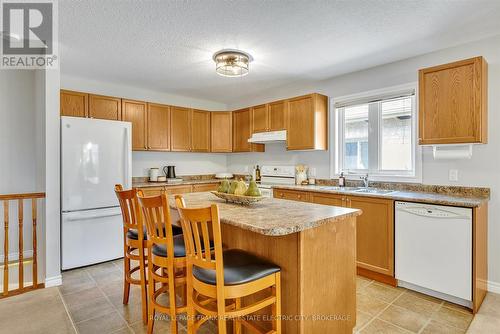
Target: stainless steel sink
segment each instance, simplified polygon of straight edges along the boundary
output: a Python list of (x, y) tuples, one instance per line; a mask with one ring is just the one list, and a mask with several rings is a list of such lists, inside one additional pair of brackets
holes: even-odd
[(394, 190), (381, 189), (375, 188), (358, 188), (355, 190), (353, 190), (353, 192), (360, 193), (379, 194), (387, 194), (395, 192)]
[(356, 187), (348, 187), (330, 186), (322, 186), (318, 188), (322, 190), (340, 191), (354, 191), (360, 188)]

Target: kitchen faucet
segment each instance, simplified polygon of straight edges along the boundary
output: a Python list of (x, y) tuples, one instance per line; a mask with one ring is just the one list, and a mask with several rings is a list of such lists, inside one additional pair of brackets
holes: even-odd
[(369, 177), (368, 172), (365, 176), (361, 176), (360, 178), (363, 182), (365, 188), (369, 187)]

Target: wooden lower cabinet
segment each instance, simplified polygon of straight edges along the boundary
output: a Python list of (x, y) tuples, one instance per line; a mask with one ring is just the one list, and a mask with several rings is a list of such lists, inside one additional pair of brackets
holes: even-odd
[(192, 192), (202, 192), (215, 191), (219, 187), (219, 183), (209, 183), (205, 184), (194, 184), (192, 187)]
[(143, 191), (145, 196), (156, 196), (160, 195), (164, 191), (168, 195), (189, 193), (194, 192), (205, 192), (212, 191), (217, 189), (220, 183), (202, 183), (204, 184), (182, 185), (161, 186), (157, 187), (149, 187), (137, 188)]
[(357, 260), (358, 274), (393, 285), (397, 284), (394, 278), (394, 201), (392, 200), (360, 196), (350, 196), (338, 194), (333, 194), (287, 190), (281, 189), (274, 189), (274, 197), (292, 200), (308, 201), (319, 204), (355, 208), (363, 211), (362, 215), (357, 218), (356, 240), (357, 246)]

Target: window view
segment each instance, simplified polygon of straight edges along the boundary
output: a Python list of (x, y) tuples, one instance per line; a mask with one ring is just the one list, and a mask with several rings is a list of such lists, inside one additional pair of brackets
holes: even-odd
[(368, 104), (355, 106), (345, 108), (345, 150), (344, 148), (345, 156), (345, 168), (350, 170), (361, 169), (368, 169)]
[(340, 170), (348, 173), (365, 172), (373, 174), (414, 175), (414, 169), (413, 153), (415, 146), (413, 137), (414, 107), (414, 95), (387, 99), (380, 99), (372, 102), (362, 103), (354, 103), (336, 108), (339, 118), (339, 133), (340, 153), (338, 157)]

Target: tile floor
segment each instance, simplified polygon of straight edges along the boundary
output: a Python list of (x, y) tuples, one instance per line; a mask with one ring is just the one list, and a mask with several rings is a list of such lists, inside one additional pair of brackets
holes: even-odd
[[(57, 288), (44, 289), (0, 300), (0, 318), (2, 318), (0, 333), (49, 334), (78, 333), (83, 334), (128, 333), (146, 333), (146, 328), (142, 323), (141, 314), (140, 289), (132, 286), (129, 306), (122, 305), (122, 280), (123, 274), (122, 259), (93, 266), (63, 273), (63, 285)], [(500, 295), (488, 294), (479, 313), (473, 318), (472, 314), (464, 308), (402, 288), (395, 288), (360, 277), (357, 278), (358, 323), (355, 329), (355, 333), (466, 333), (481, 334), (500, 333)], [(155, 325), (155, 333), (170, 333), (168, 321), (159, 319)], [(203, 334), (216, 333), (214, 324), (209, 324), (199, 332)], [(186, 333), (185, 324), (180, 324), (180, 333)]]

